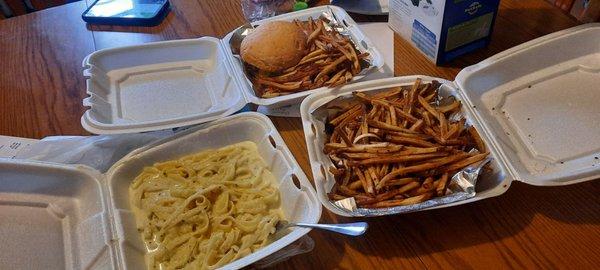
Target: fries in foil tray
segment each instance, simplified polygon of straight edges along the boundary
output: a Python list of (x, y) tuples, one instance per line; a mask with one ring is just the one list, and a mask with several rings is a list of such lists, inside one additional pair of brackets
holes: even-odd
[(450, 95), (439, 93), (440, 82), (424, 83), (418, 78), (411, 87), (400, 87), (369, 94), (362, 92), (354, 92), (351, 98), (339, 97), (313, 113), (325, 119), (325, 132), (327, 136), (323, 150), (329, 157), (331, 162), (329, 172), (335, 177), (335, 183), (328, 195), (337, 207), (356, 216), (376, 216), (408, 212), (463, 200), (475, 196), (475, 184), (484, 167), (490, 159), (488, 150), (474, 127), (468, 124), (461, 109), (461, 102)]
[(244, 73), (251, 82), (256, 95), (263, 98), (270, 98), (325, 87), (336, 87), (351, 81), (363, 78), (370, 69), (374, 68), (373, 59), (369, 52), (366, 43), (360, 43), (353, 39), (349, 27), (339, 20), (331, 9), (327, 9), (317, 18), (310, 17), (305, 21), (296, 20), (292, 22), (303, 31), (306, 37), (306, 43), (303, 55), (299, 62), (293, 66), (277, 72), (270, 72), (244, 62)]

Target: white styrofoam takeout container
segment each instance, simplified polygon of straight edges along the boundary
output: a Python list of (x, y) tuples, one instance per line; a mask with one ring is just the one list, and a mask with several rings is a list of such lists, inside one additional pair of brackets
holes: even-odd
[(453, 82), (426, 76), (409, 76), (363, 82), (343, 87), (334, 93), (324, 92), (311, 95), (304, 100), (301, 106), (302, 121), (314, 179), (319, 199), (327, 209), (339, 215), (351, 216), (331, 203), (327, 196), (335, 181), (328, 168), (332, 163), (322, 151), (325, 138), (323, 118), (316, 117), (313, 112), (338, 96), (351, 96), (352, 91), (376, 91), (397, 86), (412, 85), (417, 77), (427, 82), (437, 80), (443, 83), (440, 93), (454, 93), (462, 102), (468, 121), (474, 125), (491, 151), (493, 173), (482, 175), (477, 182), (476, 197), (432, 208), (454, 206), (500, 195), (508, 189), (513, 180), (541, 186), (566, 185), (600, 178), (600, 85), (600, 24), (588, 24), (558, 32), (533, 40), (493, 56), (475, 65), (463, 69)]
[[(221, 40), (213, 37), (159, 42), (100, 50), (89, 55), (83, 60), (84, 74), (87, 78), (87, 92), (90, 96), (84, 100), (83, 105), (91, 107), (82, 115), (81, 124), (87, 130), (96, 134), (109, 134), (143, 132), (184, 126), (211, 121), (234, 113), (249, 103), (266, 106), (277, 107), (298, 103), (309, 94), (336, 88), (324, 87), (272, 98), (261, 98), (256, 96), (250, 81), (245, 75), (242, 61), (232, 54), (229, 42), (233, 34), (232, 31)], [(331, 11), (341, 23), (346, 26), (354, 43), (363, 51), (369, 52), (373, 60), (371, 72), (383, 66), (382, 56), (353, 20), (343, 9), (333, 6), (321, 6), (257, 21), (253, 25), (275, 20), (306, 20), (310, 17), (317, 18), (325, 11)]]
[[(286, 219), (295, 222), (318, 223), (322, 209), (313, 188), (272, 123), (266, 116), (256, 113), (242, 113), (196, 127), (135, 150), (116, 163), (104, 174), (84, 165), (66, 165), (53, 163), (0, 159), (0, 212), (4, 213), (0, 221), (0, 265), (6, 269), (145, 269), (145, 248), (135, 224), (135, 219), (130, 209), (128, 194), (129, 185), (145, 166), (150, 166), (157, 162), (171, 160), (209, 148), (217, 148), (247, 140), (255, 142), (258, 146), (259, 152), (278, 182), (281, 198), (281, 206)], [(267, 256), (288, 245), (310, 231), (305, 228), (294, 228), (288, 234), (256, 252), (226, 265), (222, 269), (239, 269)]]

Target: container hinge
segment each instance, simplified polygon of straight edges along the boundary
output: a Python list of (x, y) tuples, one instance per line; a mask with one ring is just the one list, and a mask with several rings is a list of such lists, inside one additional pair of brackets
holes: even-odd
[(249, 103), (254, 103), (252, 99), (244, 89), (245, 85), (245, 75), (239, 72), (235, 67), (236, 63), (235, 62), (235, 57), (224, 41), (230, 35), (228, 35), (223, 39), (219, 39), (219, 44), (224, 53), (226, 59), (225, 63), (226, 63), (227, 72), (229, 73), (237, 91), (239, 91), (244, 101), (245, 105)]

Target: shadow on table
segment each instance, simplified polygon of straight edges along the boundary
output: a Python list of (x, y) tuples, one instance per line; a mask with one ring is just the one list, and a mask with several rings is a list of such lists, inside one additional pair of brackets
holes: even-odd
[[(600, 224), (600, 206), (597, 201), (600, 190), (600, 182), (588, 182), (571, 186), (555, 187), (539, 187), (515, 182), (506, 194), (496, 197), (470, 204), (442, 209), (385, 217), (368, 219), (370, 227), (366, 235), (358, 238), (344, 240), (342, 246), (346, 245), (363, 254), (386, 258), (393, 257), (412, 257), (473, 246), (513, 236), (524, 230), (536, 215), (541, 215), (564, 223), (596, 225)], [(339, 222), (348, 222), (352, 219), (334, 217)]]
[[(345, 236), (333, 233), (314, 230), (309, 234), (315, 241), (315, 250), (306, 254), (299, 255), (285, 262), (280, 263), (277, 267), (283, 269), (299, 269), (298, 262), (302, 261), (302, 266), (310, 265), (310, 269), (362, 269), (370, 267), (378, 267), (377, 261), (398, 258), (404, 263), (411, 263), (418, 266), (422, 265), (419, 257), (441, 252), (463, 249), (512, 237), (521, 233), (539, 215), (558, 221), (562, 223), (596, 225), (600, 224), (600, 206), (597, 201), (600, 190), (600, 182), (596, 181), (561, 187), (545, 187), (533, 186), (518, 182), (513, 183), (508, 192), (503, 195), (470, 204), (441, 209), (384, 217), (365, 219), (369, 224), (369, 229), (365, 236), (355, 237)], [(323, 209), (321, 223), (338, 223), (359, 221), (359, 219), (339, 217)], [(357, 253), (372, 259), (364, 260), (352, 258)]]

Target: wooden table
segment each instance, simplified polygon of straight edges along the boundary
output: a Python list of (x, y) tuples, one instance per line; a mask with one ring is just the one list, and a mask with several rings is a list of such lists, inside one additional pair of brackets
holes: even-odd
[[(365, 236), (354, 238), (316, 231), (309, 233), (316, 243), (313, 252), (297, 256), (274, 267), (280, 269), (320, 269), (487, 268), (535, 268), (592, 269), (600, 264), (600, 183), (597, 181), (562, 187), (537, 187), (515, 182), (508, 192), (502, 196), (462, 206), (402, 215), (369, 219), (371, 227)], [(174, 9), (160, 26), (150, 28), (130, 27), (86, 27), (79, 17), (86, 7), (86, 2), (78, 2), (11, 19), (0, 21), (0, 135), (40, 138), (51, 135), (87, 135), (80, 125), (80, 117), (85, 109), (80, 102), (86, 96), (84, 79), (81, 74), (81, 60), (89, 53), (103, 48), (161, 40), (191, 38), (207, 35), (221, 37), (244, 22), (238, 1), (228, 0), (170, 0)], [(424, 74), (453, 79), (459, 70), (496, 53), (539, 36), (576, 25), (576, 21), (541, 0), (503, 0), (490, 46), (442, 67), (436, 67), (399, 37), (395, 36), (395, 75)], [(298, 119), (271, 117), (306, 174), (311, 175), (301, 124)], [(343, 222), (351, 220), (337, 217), (324, 209), (321, 222)]]

